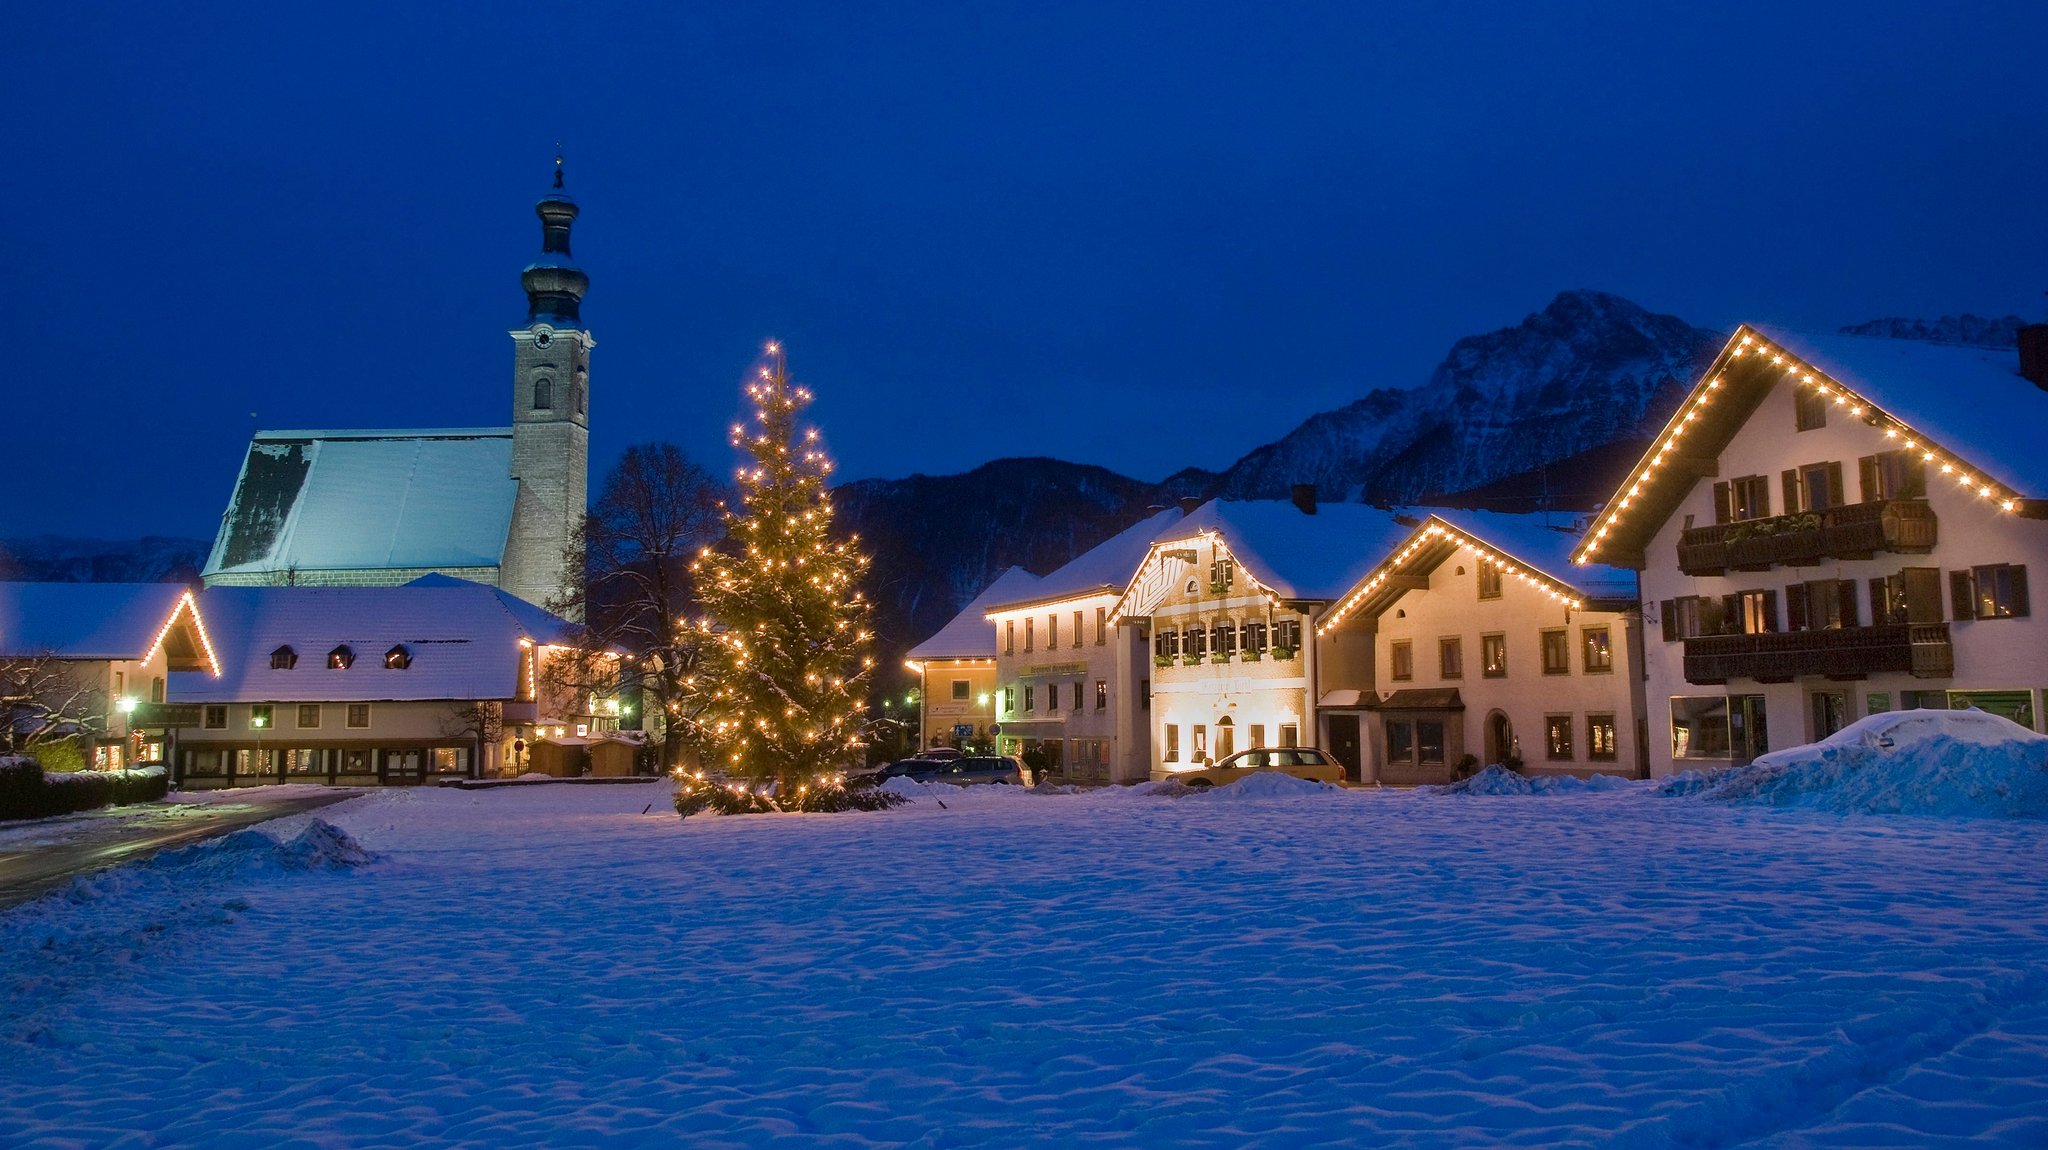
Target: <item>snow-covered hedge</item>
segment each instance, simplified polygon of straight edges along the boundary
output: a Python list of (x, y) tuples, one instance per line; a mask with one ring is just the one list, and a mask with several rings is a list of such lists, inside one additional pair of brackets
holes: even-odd
[(46, 773), (38, 760), (24, 756), (0, 756), (0, 821), (39, 818), (99, 808), (107, 805), (154, 801), (164, 798), (168, 789), (168, 776), (162, 767), (117, 771), (89, 771)]

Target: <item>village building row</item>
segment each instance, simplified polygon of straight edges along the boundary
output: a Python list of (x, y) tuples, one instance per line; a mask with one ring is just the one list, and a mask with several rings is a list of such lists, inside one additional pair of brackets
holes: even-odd
[(1071, 778), (1127, 782), (1160, 777), (1252, 747), (1312, 743), (1330, 752), (1357, 782), (1434, 783), (1494, 762), (1529, 772), (1649, 776), (1744, 763), (1768, 750), (1823, 738), (1861, 716), (1890, 709), (1979, 707), (2041, 730), (2048, 678), (2031, 614), (2027, 569), (2048, 547), (2048, 455), (2030, 440), (2048, 406), (2048, 325), (2023, 329), (2020, 352), (1856, 336), (1818, 336), (1747, 325), (1737, 331), (1611, 500), (1584, 524), (1556, 516), (1318, 504), (1311, 488), (1286, 501), (1192, 503), (1155, 514), (1040, 580), (1010, 571), (909, 660), (925, 680), (925, 744), (954, 743), (969, 733), (1008, 753), (1034, 752)]

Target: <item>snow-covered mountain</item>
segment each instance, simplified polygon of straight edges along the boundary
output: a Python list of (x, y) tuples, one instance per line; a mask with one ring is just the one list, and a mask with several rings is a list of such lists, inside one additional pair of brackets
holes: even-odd
[(1231, 498), (1283, 498), (1293, 483), (1314, 482), (1325, 499), (1396, 504), (1476, 488), (1621, 440), (1648, 434), (1711, 361), (1726, 335), (1693, 326), (1674, 316), (1655, 314), (1613, 294), (1582, 290), (1563, 293), (1518, 325), (1458, 340), (1424, 386), (1408, 390), (1379, 389), (1342, 408), (1312, 416), (1281, 440), (1251, 452), (1225, 472), (1217, 490)]
[(169, 581), (196, 582), (211, 541), (186, 538), (149, 536), (139, 539), (107, 540), (48, 535), (0, 539), (0, 579), (33, 582), (148, 582)]
[(2017, 347), (2019, 329), (2029, 322), (2016, 314), (1994, 319), (1965, 313), (1928, 320), (1887, 317), (1841, 328), (1842, 333), (1997, 348)]

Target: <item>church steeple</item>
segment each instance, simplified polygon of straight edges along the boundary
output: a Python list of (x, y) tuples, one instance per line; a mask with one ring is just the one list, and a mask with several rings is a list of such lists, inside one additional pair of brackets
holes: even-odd
[(541, 256), (523, 270), (521, 279), (529, 300), (528, 324), (544, 323), (565, 327), (580, 327), (580, 302), (588, 287), (588, 277), (574, 261), (570, 247), (571, 228), (578, 215), (577, 205), (564, 189), (563, 156), (558, 152), (555, 161), (553, 189), (538, 201), (535, 209), (543, 228)]

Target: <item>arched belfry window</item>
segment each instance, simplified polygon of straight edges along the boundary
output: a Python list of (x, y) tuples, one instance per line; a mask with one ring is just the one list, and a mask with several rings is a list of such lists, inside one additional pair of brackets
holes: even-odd
[(352, 664), (354, 657), (352, 649), (346, 645), (341, 645), (330, 651), (327, 657), (327, 665), (329, 669), (347, 670)]
[(294, 649), (288, 645), (277, 647), (271, 654), (270, 663), (271, 669), (290, 669), (294, 667), (296, 662), (296, 654)]
[(535, 380), (533, 386), (533, 400), (532, 407), (536, 410), (552, 410), (552, 380), (544, 377)]

